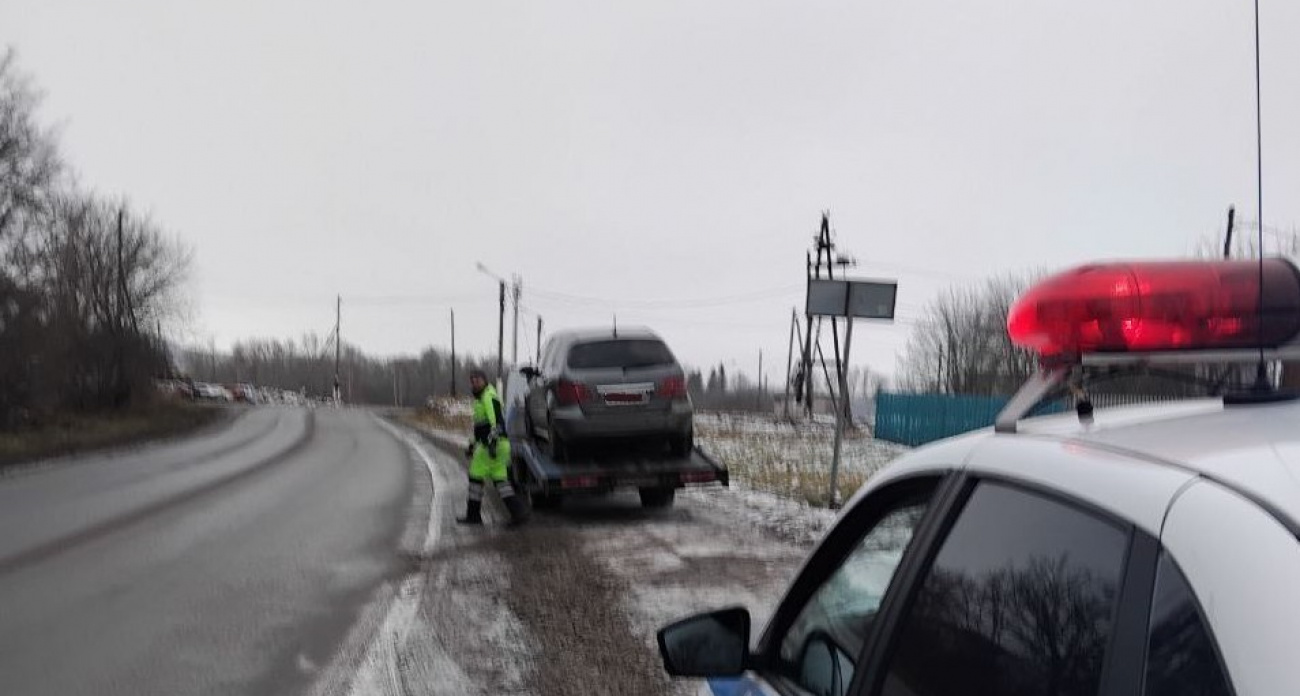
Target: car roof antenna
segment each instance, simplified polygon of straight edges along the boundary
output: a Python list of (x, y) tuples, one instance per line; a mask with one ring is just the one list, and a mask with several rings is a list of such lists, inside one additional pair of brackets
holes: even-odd
[(1230, 206), (1228, 210), (1227, 221), (1223, 251), (1223, 259), (1226, 261), (1231, 259), (1231, 248), (1234, 229), (1235, 207)]
[(1257, 247), (1259, 283), (1258, 284), (1257, 335), (1259, 346), (1259, 357), (1253, 391), (1260, 392), (1270, 391), (1267, 376), (1267, 367), (1265, 357), (1264, 324), (1266, 317), (1264, 305), (1265, 297), (1264, 285), (1265, 281), (1263, 236), (1264, 222), (1262, 202), (1262, 137), (1261, 104), (1259, 2), (1255, 0), (1254, 7), (1256, 115), (1257, 175)]

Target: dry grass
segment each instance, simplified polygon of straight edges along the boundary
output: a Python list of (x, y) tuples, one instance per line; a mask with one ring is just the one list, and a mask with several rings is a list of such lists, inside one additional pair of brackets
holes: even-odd
[[(826, 424), (806, 424), (796, 426), (756, 417), (738, 419), (712, 414), (700, 414), (696, 420), (697, 441), (706, 451), (720, 459), (728, 468), (733, 479), (748, 487), (818, 506), (828, 505), (830, 494), (831, 463), (833, 456), (833, 430)], [(841, 500), (846, 500), (880, 468), (907, 449), (892, 444), (876, 441), (860, 431), (846, 437), (836, 486)]]
[(39, 428), (13, 432), (0, 433), (0, 467), (52, 457), (129, 444), (188, 432), (213, 422), (225, 412), (221, 409), (183, 404), (161, 404), (155, 406), (116, 413), (81, 415), (63, 415), (51, 419), (49, 423)]
[(454, 413), (448, 413), (437, 410), (423, 408), (407, 412), (402, 418), (417, 425), (422, 425), (446, 431), (463, 432), (467, 434), (472, 431), (472, 417), (466, 414)]

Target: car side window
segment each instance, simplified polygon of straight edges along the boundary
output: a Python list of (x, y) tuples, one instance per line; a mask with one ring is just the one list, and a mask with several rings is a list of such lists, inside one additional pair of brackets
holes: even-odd
[(808, 692), (822, 696), (839, 696), (846, 693), (877, 609), (927, 508), (929, 491), (900, 500), (883, 513), (851, 550), (839, 566), (811, 595), (780, 641), (779, 655), (786, 677)]
[(975, 488), (922, 580), (918, 592), (901, 620), (885, 673), (883, 693), (887, 696), (1095, 696), (1099, 692), (1103, 660), (1109, 643), (1129, 539), (1128, 530), (1063, 502), (1007, 485), (983, 482)]
[(1145, 696), (1228, 696), (1232, 693), (1213, 640), (1186, 578), (1166, 552), (1160, 555), (1152, 604), (1145, 682)]

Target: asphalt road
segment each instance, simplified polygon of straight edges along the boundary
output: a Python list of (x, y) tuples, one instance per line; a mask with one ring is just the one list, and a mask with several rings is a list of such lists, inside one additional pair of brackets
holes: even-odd
[(79, 457), (0, 478), (0, 694), (291, 694), (304, 692), (332, 657), (376, 588), (402, 570), (397, 551), (410, 499), (411, 463), (407, 450), (366, 411), (266, 408), (247, 411), (225, 426), (186, 440), (114, 454)]

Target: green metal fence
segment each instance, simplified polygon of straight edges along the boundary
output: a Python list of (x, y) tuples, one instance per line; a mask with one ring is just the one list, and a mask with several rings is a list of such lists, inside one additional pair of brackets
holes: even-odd
[[(970, 431), (991, 426), (1010, 397), (928, 394), (897, 394), (881, 393), (876, 396), (875, 438), (912, 446), (917, 446)], [(1039, 405), (1034, 414), (1061, 412), (1067, 407), (1062, 401)]]

